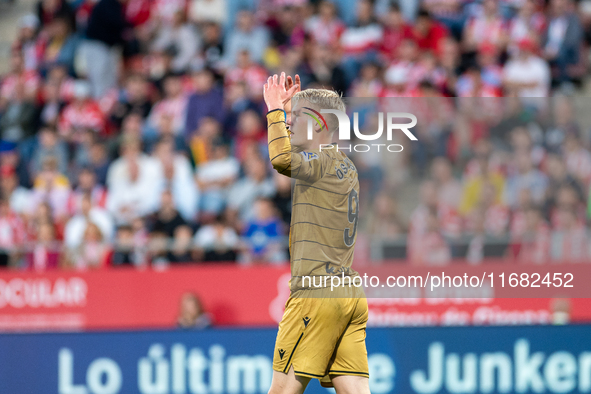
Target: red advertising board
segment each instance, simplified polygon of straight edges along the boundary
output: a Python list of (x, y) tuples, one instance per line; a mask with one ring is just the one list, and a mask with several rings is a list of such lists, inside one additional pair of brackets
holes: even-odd
[[(191, 291), (198, 294), (217, 325), (266, 326), (276, 325), (282, 314), (285, 301), (288, 296), (289, 268), (268, 266), (241, 267), (234, 265), (213, 265), (209, 266), (187, 265), (160, 270), (123, 268), (88, 272), (58, 271), (42, 273), (7, 271), (0, 273), (0, 331), (167, 328), (175, 325), (181, 297), (184, 292)], [(369, 326), (493, 324), (548, 324), (553, 322), (556, 310), (568, 310), (571, 322), (591, 322), (591, 298), (563, 298), (558, 308), (556, 299), (545, 295), (534, 298), (504, 298), (497, 288), (490, 297), (430, 297), (393, 297), (369, 298), (370, 314)], [(588, 278), (589, 265), (563, 264), (560, 269)], [(425, 275), (428, 268), (402, 267), (395, 268), (396, 273)], [(446, 274), (462, 275), (467, 269), (465, 264), (445, 268)], [(388, 268), (371, 268), (366, 272), (388, 274), (392, 269), (390, 264)]]

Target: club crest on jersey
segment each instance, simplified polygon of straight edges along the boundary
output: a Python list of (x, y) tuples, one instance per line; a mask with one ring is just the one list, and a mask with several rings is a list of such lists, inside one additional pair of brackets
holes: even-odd
[(301, 153), (306, 161), (309, 161), (320, 158), (319, 157), (318, 154), (313, 152), (301, 152)]

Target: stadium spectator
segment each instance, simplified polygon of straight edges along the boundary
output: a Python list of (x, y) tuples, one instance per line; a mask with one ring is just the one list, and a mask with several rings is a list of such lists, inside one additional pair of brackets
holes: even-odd
[(577, 222), (583, 226), (585, 223), (585, 207), (584, 200), (580, 199), (577, 194), (576, 189), (569, 185), (564, 185), (555, 191), (555, 206), (552, 207), (548, 213), (549, 218), (552, 225), (557, 226), (559, 219), (559, 213), (561, 209), (565, 209), (573, 211), (577, 218)]
[(80, 213), (81, 205), (83, 197), (88, 194), (90, 197), (92, 206), (104, 209), (106, 205), (106, 201), (108, 193), (106, 189), (97, 183), (95, 171), (88, 167), (82, 167), (78, 174), (76, 188), (72, 191), (69, 202), (69, 209), (72, 214)]
[(227, 69), (225, 75), (225, 82), (227, 85), (231, 85), (240, 81), (244, 81), (248, 90), (248, 96), (259, 101), (262, 93), (260, 86), (264, 84), (267, 76), (267, 72), (260, 64), (253, 60), (251, 53), (245, 49), (240, 49), (236, 55), (235, 64)]
[(41, 107), (39, 118), (40, 123), (49, 127), (57, 128), (60, 113), (62, 112), (66, 105), (66, 103), (61, 96), (60, 87), (61, 87), (60, 82), (53, 79), (48, 79), (43, 86), (43, 100)]
[(128, 76), (122, 89), (120, 90), (118, 99), (111, 111), (111, 119), (116, 125), (120, 127), (128, 115), (133, 114), (138, 114), (141, 118), (141, 120), (145, 119), (149, 114), (152, 106), (149, 95), (149, 88), (148, 83), (144, 77), (140, 74), (135, 73)]
[(83, 234), (83, 241), (73, 249), (68, 252), (66, 260), (66, 266), (73, 269), (80, 270), (103, 268), (110, 264), (110, 255), (111, 251), (109, 245), (105, 239), (101, 230), (95, 223), (88, 221)]
[[(77, 214), (66, 223), (64, 231), (64, 246), (71, 250), (78, 248), (84, 241), (84, 235), (90, 224), (95, 225), (100, 232), (100, 238), (106, 242), (111, 242), (114, 234), (114, 229), (113, 220), (105, 209), (93, 205), (91, 193), (86, 193), (81, 197), (80, 208)], [(93, 237), (94, 235), (94, 228), (90, 230)]]
[[(3, 77), (0, 87), (0, 109), (4, 112), (7, 105), (10, 101), (14, 99), (16, 94), (22, 94), (21, 100), (26, 100), (31, 102), (35, 102), (39, 88), (41, 87), (41, 78), (36, 70), (27, 70), (24, 66), (24, 58), (22, 52), (18, 51), (12, 51), (10, 59), (10, 72)], [(23, 89), (16, 89), (17, 85), (21, 85)]]
[(100, 186), (105, 186), (106, 182), (107, 175), (110, 163), (108, 159), (107, 150), (105, 144), (102, 142), (96, 141), (90, 146), (89, 153), (89, 164), (85, 167), (87, 167), (93, 171), (96, 177), (96, 181)]
[(568, 172), (585, 188), (591, 184), (591, 154), (585, 147), (577, 133), (570, 133), (565, 136), (562, 146)]
[(219, 139), (213, 142), (211, 160), (199, 167), (196, 176), (198, 186), (202, 193), (200, 201), (200, 212), (202, 212), (201, 218), (203, 222), (207, 222), (222, 212), (226, 205), (229, 191), (232, 185), (238, 177), (240, 166), (236, 158), (229, 156), (229, 146)]
[(223, 96), (222, 91), (215, 83), (213, 72), (209, 69), (203, 68), (193, 72), (192, 77), (194, 89), (194, 93), (189, 97), (187, 105), (187, 115), (184, 127), (186, 137), (193, 134), (200, 125), (203, 119), (210, 117), (222, 123), (224, 111), (222, 111), (223, 103)]
[(518, 261), (529, 264), (539, 264), (547, 262), (549, 251), (551, 234), (550, 229), (544, 218), (540, 209), (531, 206), (525, 213), (525, 217), (524, 230), (517, 242), (519, 246), (518, 257)]
[(236, 17), (236, 24), (235, 29), (231, 30), (228, 35), (224, 44), (225, 60), (226, 65), (230, 67), (237, 65), (238, 57), (241, 52), (246, 51), (249, 55), (250, 59), (255, 62), (260, 62), (263, 58), (266, 49), (269, 43), (269, 31), (263, 26), (256, 25), (256, 20), (254, 14), (248, 10), (241, 10)]
[(177, 324), (180, 329), (204, 329), (212, 326), (212, 316), (204, 310), (203, 305), (199, 297), (195, 293), (187, 292), (182, 295), (180, 306), (179, 315), (177, 319)]
[(275, 172), (273, 174), (273, 178), (275, 186), (275, 193), (272, 198), (273, 202), (279, 213), (284, 225), (289, 226), (291, 222), (292, 202), (292, 186), (291, 179), (283, 176)]
[(170, 250), (168, 254), (168, 258), (171, 263), (189, 263), (193, 261), (192, 254), (193, 232), (191, 228), (187, 225), (183, 225), (176, 228), (174, 232), (174, 236)]
[(30, 248), (25, 255), (25, 267), (30, 270), (39, 271), (44, 271), (58, 268), (63, 265), (62, 256), (58, 245), (55, 238), (54, 228), (49, 222), (39, 224), (37, 231), (34, 244), (30, 245)]
[(146, 123), (146, 128), (143, 133), (148, 137), (158, 136), (163, 133), (162, 127), (164, 121), (172, 122), (170, 126), (174, 135), (179, 135), (183, 133), (185, 124), (185, 120), (187, 112), (187, 97), (182, 88), (182, 81), (179, 75), (173, 74), (167, 74), (163, 80), (163, 98), (152, 107), (151, 111)]
[(453, 177), (452, 166), (448, 159), (444, 157), (438, 157), (433, 160), (431, 167), (431, 176), (437, 185), (438, 194), (437, 198), (440, 204), (444, 204), (453, 208), (457, 208), (461, 195), (462, 190), (460, 182)]
[(446, 26), (456, 39), (461, 37), (463, 28), (465, 21), (465, 14), (463, 10), (463, 5), (461, 0), (426, 0), (421, 3), (425, 10), (429, 12), (433, 17), (435, 19), (442, 23)]
[(549, 19), (547, 28), (542, 38), (543, 50), (543, 54), (550, 64), (556, 67), (558, 71), (556, 78), (558, 83), (564, 83), (571, 82), (571, 77), (568, 67), (576, 64), (579, 60), (579, 54), (583, 36), (583, 30), (579, 18), (573, 11), (573, 2), (570, 0), (552, 0), (550, 3), (551, 11), (551, 18)]
[(23, 215), (28, 212), (29, 207), (30, 191), (26, 188), (20, 185), (19, 184), (16, 172), (11, 166), (0, 166), (0, 199), (8, 202), (11, 211), (12, 211), (19, 215)]
[(479, 46), (486, 42), (490, 43), (499, 48), (503, 48), (506, 44), (507, 40), (507, 25), (499, 10), (499, 3), (495, 0), (484, 0), (482, 3), (482, 11), (479, 15), (475, 16), (468, 20), (464, 28), (463, 39), (463, 47), (468, 53), (476, 51)]
[(378, 63), (372, 62), (362, 64), (359, 74), (359, 78), (353, 81), (349, 90), (348, 94), (353, 97), (377, 97), (383, 89), (383, 84), (380, 78), (380, 67)]
[(301, 83), (305, 86), (331, 86), (336, 91), (340, 93), (346, 92), (349, 85), (344, 71), (340, 64), (336, 53), (328, 46), (310, 42), (308, 47), (304, 54), (304, 59), (298, 70), (298, 72), (301, 77)]
[[(455, 209), (445, 204), (440, 203), (438, 199), (438, 191), (436, 183), (429, 180), (422, 183), (420, 193), (420, 203), (411, 214), (408, 237), (408, 253), (410, 260), (422, 261), (427, 258), (422, 249), (423, 241), (429, 232), (432, 231), (431, 238), (432, 244), (441, 246), (439, 242), (436, 242), (438, 235), (445, 236), (450, 239), (457, 239), (462, 231), (462, 219)], [(436, 217), (433, 221), (430, 217), (431, 213), (435, 213)]]
[(238, 259), (241, 264), (265, 263), (278, 264), (283, 263), (288, 259), (284, 249), (281, 245), (284, 232), (283, 224), (276, 214), (275, 209), (269, 199), (260, 197), (253, 205), (254, 216), (245, 223), (242, 233), (243, 239), (243, 244), (242, 251)]
[(224, 47), (222, 31), (220, 24), (213, 22), (206, 22), (202, 24), (201, 36), (202, 34), (203, 48), (202, 59), (205, 66), (214, 69), (222, 69), (224, 56)]
[(199, 228), (194, 237), (195, 252), (196, 260), (205, 262), (220, 261), (235, 261), (237, 257), (237, 250), (239, 246), (239, 237), (235, 230), (231, 227), (226, 225), (223, 215), (218, 215), (211, 224), (206, 224)]
[(162, 174), (158, 172), (158, 164), (155, 159), (143, 154), (140, 149), (140, 143), (136, 140), (127, 140), (121, 145), (122, 156), (113, 162), (109, 168), (106, 183), (109, 190), (106, 206), (116, 220), (116, 224), (129, 224), (136, 217), (150, 214), (157, 209), (161, 192), (164, 184)]
[(379, 47), (380, 53), (386, 62), (391, 62), (394, 60), (396, 51), (403, 39), (411, 36), (411, 27), (407, 25), (397, 3), (392, 2), (386, 15), (383, 19), (384, 29), (381, 41)]
[(72, 30), (71, 20), (69, 15), (63, 13), (55, 16), (45, 29), (42, 41), (42, 51), (39, 57), (39, 63), (38, 68), (43, 74), (54, 65), (59, 65), (66, 68), (70, 73), (73, 72), (74, 59), (80, 40), (79, 36)]
[(483, 220), (483, 226), (485, 233), (497, 237), (504, 235), (508, 229), (510, 217), (510, 211), (508, 207), (503, 204), (496, 196), (496, 186), (491, 182), (484, 182), (482, 185), (479, 198), (473, 210), (466, 215), (466, 227), (468, 231), (475, 232), (478, 226), (478, 222)]
[(342, 66), (347, 80), (353, 80), (358, 74), (362, 64), (372, 60), (377, 59), (377, 51), (378, 43), (382, 42), (383, 28), (374, 17), (373, 12), (373, 6), (371, 0), (361, 0), (357, 2), (357, 19), (355, 25), (347, 27), (343, 32), (339, 39), (339, 43), (343, 54)]
[(428, 52), (429, 51), (435, 54), (439, 54), (440, 52), (442, 41), (448, 34), (446, 27), (432, 18), (430, 14), (426, 9), (423, 9), (418, 12), (417, 18), (411, 30), (412, 38), (416, 41), (419, 48), (422, 51)]
[(234, 154), (242, 164), (251, 156), (248, 155), (249, 150), (253, 150), (263, 157), (268, 156), (267, 143), (267, 135), (261, 119), (258, 113), (253, 110), (245, 110), (240, 115), (238, 119), (237, 132), (234, 143)]
[(65, 174), (68, 168), (68, 157), (69, 159), (67, 144), (62, 140), (59, 137), (56, 130), (50, 127), (44, 127), (38, 132), (36, 145), (30, 164), (30, 172), (33, 174), (39, 174), (42, 168), (43, 163), (48, 159), (55, 159), (57, 162), (57, 168), (59, 172)]
[(545, 30), (547, 25), (546, 16), (540, 11), (539, 2), (536, 0), (527, 0), (522, 2), (517, 14), (513, 17), (509, 23), (508, 31), (509, 37), (508, 51), (512, 54), (515, 55), (518, 50), (517, 44), (525, 39), (537, 40), (541, 37)]
[(116, 267), (128, 265), (131, 266), (142, 266), (145, 262), (142, 254), (138, 249), (134, 240), (133, 228), (129, 225), (124, 225), (117, 228), (116, 237), (113, 253), (111, 259), (111, 265)]
[(69, 16), (71, 22), (74, 22), (74, 11), (71, 6), (69, 2), (62, 0), (40, 0), (35, 4), (36, 14), (40, 23), (41, 27), (44, 28), (56, 18), (56, 16), (63, 15)]
[(14, 85), (10, 101), (7, 104), (0, 119), (0, 140), (18, 143), (34, 135), (37, 121), (37, 116), (36, 109), (33, 103), (26, 98), (25, 91), (25, 87), (23, 83), (19, 81)]
[(426, 223), (425, 232), (422, 237), (420, 248), (416, 248), (411, 257), (411, 263), (415, 265), (431, 265), (435, 266), (448, 264), (451, 260), (451, 250), (440, 230), (438, 214), (435, 209), (429, 209), (426, 216)]
[(175, 151), (174, 140), (172, 136), (162, 138), (157, 145), (153, 153), (153, 157), (157, 160), (156, 174), (162, 174), (163, 177), (164, 187), (170, 190), (176, 207), (185, 220), (192, 221), (196, 219), (198, 213), (197, 209), (199, 205), (199, 191), (195, 182), (193, 170), (187, 157), (180, 153)]
[(164, 269), (170, 265), (168, 253), (171, 244), (170, 239), (165, 233), (158, 231), (153, 231), (149, 233), (149, 238), (147, 243), (148, 253), (148, 258), (152, 266), (157, 269)]
[(552, 324), (557, 325), (564, 325), (570, 323), (572, 318), (572, 303), (570, 299), (564, 298), (553, 298), (550, 304), (550, 308), (552, 315)]
[(152, 45), (153, 52), (160, 52), (168, 50), (174, 53), (171, 63), (171, 70), (174, 72), (185, 72), (198, 51), (201, 44), (199, 38), (192, 25), (187, 22), (184, 10), (178, 10), (173, 17), (172, 23), (163, 25), (159, 31)]
[(505, 184), (505, 178), (501, 173), (490, 168), (489, 157), (484, 153), (475, 159), (477, 160), (474, 170), (475, 174), (469, 177), (465, 177), (464, 182), (462, 196), (460, 203), (459, 210), (461, 214), (465, 215), (469, 213), (477, 206), (478, 202), (483, 194), (483, 189), (485, 185), (491, 185), (495, 188), (488, 190), (493, 193), (493, 200), (498, 204), (501, 200)]
[(200, 165), (204, 164), (212, 159), (213, 147), (223, 142), (220, 124), (214, 119), (210, 117), (204, 117), (201, 121), (198, 129), (188, 138), (188, 142), (192, 160), (199, 169)]
[(563, 187), (568, 187), (572, 188), (578, 197), (578, 201), (585, 201), (585, 194), (581, 185), (567, 170), (565, 161), (559, 155), (553, 154), (549, 154), (545, 160), (545, 166), (548, 177), (548, 185), (545, 198), (544, 207), (548, 217), (550, 212), (553, 210), (557, 203), (557, 195), (559, 190)]
[(21, 252), (18, 248), (22, 247), (25, 241), (25, 231), (24, 224), (20, 218), (15, 212), (11, 210), (8, 200), (0, 197), (0, 267), (17, 266), (17, 260)]
[(165, 234), (168, 237), (172, 237), (178, 227), (186, 225), (187, 222), (185, 220), (175, 207), (172, 194), (169, 190), (165, 190), (161, 195), (160, 208), (155, 214), (152, 220), (151, 231)]
[(91, 98), (91, 85), (86, 81), (82, 80), (78, 80), (74, 83), (73, 90), (73, 101), (68, 105), (64, 109), (58, 123), (58, 127), (60, 134), (66, 141), (79, 142), (84, 131), (91, 130), (97, 133), (104, 133), (106, 125), (105, 120), (105, 116), (103, 112), (96, 101)]
[(323, 0), (318, 5), (318, 15), (314, 15), (307, 19), (304, 24), (304, 28), (320, 46), (330, 46), (337, 45), (341, 35), (347, 26), (337, 17), (337, 8), (336, 4), (327, 0)]
[(382, 192), (377, 195), (373, 201), (373, 207), (364, 220), (363, 233), (369, 236), (380, 237), (384, 239), (400, 241), (404, 233), (405, 228), (400, 217), (396, 203), (394, 199), (390, 197), (387, 193)]
[(27, 70), (36, 70), (39, 65), (39, 45), (37, 41), (37, 38), (40, 22), (37, 16), (33, 14), (26, 14), (19, 19), (18, 36), (14, 45), (14, 47), (19, 48), (23, 55), (24, 67)]
[(526, 218), (528, 210), (532, 207), (538, 207), (532, 202), (532, 198), (530, 190), (526, 188), (519, 190), (517, 206), (512, 209), (510, 213), (509, 234), (512, 240), (514, 240), (522, 236), (525, 231), (526, 227)]
[[(244, 162), (244, 168), (246, 176), (236, 181), (229, 191), (228, 196), (228, 212), (230, 223), (243, 223), (253, 218), (254, 213), (252, 208), (257, 198), (261, 197), (270, 198), (275, 194), (275, 184), (272, 178), (268, 174), (268, 167), (267, 162), (258, 157), (252, 157)], [(240, 228), (240, 224), (235, 227)]]
[(551, 81), (550, 69), (546, 62), (541, 58), (535, 55), (536, 45), (532, 38), (523, 38), (517, 43), (518, 51), (504, 66), (503, 75), (505, 88), (508, 94), (515, 94), (521, 97), (547, 97)]
[(589, 258), (589, 252), (588, 231), (586, 227), (578, 221), (575, 213), (572, 209), (564, 208), (560, 208), (557, 214), (557, 222), (552, 231), (550, 242), (550, 260), (562, 262), (579, 262)]
[(101, 98), (108, 90), (116, 87), (118, 75), (118, 62), (117, 47), (124, 43), (124, 31), (128, 27), (125, 17), (122, 0), (100, 0), (93, 8), (89, 18), (86, 30), (86, 39), (81, 45), (87, 75), (91, 85), (91, 93), (94, 98)]
[(515, 173), (508, 176), (505, 183), (504, 194), (503, 200), (506, 205), (513, 209), (517, 207), (519, 200), (519, 195), (522, 190), (527, 189), (530, 193), (533, 203), (537, 205), (542, 204), (548, 183), (547, 177), (533, 165), (530, 152), (519, 152), (514, 155), (515, 165)]
[(46, 201), (50, 204), (53, 216), (57, 221), (63, 221), (68, 215), (68, 198), (70, 194), (70, 185), (67, 177), (63, 174), (59, 172), (58, 165), (58, 161), (56, 157), (48, 157), (43, 162), (41, 170), (38, 174), (35, 179), (31, 196), (29, 210), (34, 211), (38, 205)]

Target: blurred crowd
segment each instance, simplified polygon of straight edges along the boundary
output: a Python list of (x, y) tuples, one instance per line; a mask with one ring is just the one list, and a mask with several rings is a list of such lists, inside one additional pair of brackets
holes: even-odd
[[(517, 97), (455, 99), (453, 104), (445, 97), (409, 100), (410, 106), (416, 110), (428, 103), (434, 119), (418, 123), (416, 130), (419, 143), (394, 165), (387, 162), (389, 155), (383, 154), (377, 162), (360, 152), (352, 158), (362, 174), (367, 174), (361, 182), (364, 189), (360, 194), (370, 196), (370, 203), (362, 207), (368, 214), (362, 216), (362, 236), (381, 240), (405, 250), (392, 252), (395, 258), (406, 258), (415, 264), (442, 265), (459, 258), (477, 264), (490, 257), (531, 264), (591, 261), (591, 234), (589, 230), (591, 215), (590, 187), (591, 183), (591, 119), (585, 113), (589, 100), (558, 95), (550, 99), (523, 100)], [(395, 195), (409, 185), (409, 176), (420, 174), (418, 191), (411, 195), (418, 200), (408, 216), (403, 213), (404, 203)], [(436, 116), (445, 107), (446, 118)], [(389, 168), (397, 168), (396, 174), (388, 174)], [(408, 167), (415, 170), (400, 176)]]
[[(530, 237), (534, 228), (540, 243), (557, 250), (553, 229), (582, 228), (585, 233), (585, 202), (591, 177), (591, 160), (586, 139), (570, 113), (547, 117), (548, 111), (527, 103), (528, 98), (574, 93), (586, 77), (591, 26), (591, 2), (520, 0), (403, 0), (341, 0), (329, 1), (279, 0), (39, 0), (34, 12), (20, 19), (18, 37), (11, 50), (10, 71), (0, 78), (0, 265), (40, 270), (58, 267), (81, 269), (114, 265), (163, 265), (200, 261), (284, 264), (288, 259), (287, 241), (291, 208), (291, 180), (272, 172), (268, 158), (263, 84), (269, 74), (280, 71), (300, 75), (303, 87), (329, 87), (348, 97), (440, 99), (437, 128), (422, 131), (421, 147), (411, 149), (397, 174), (412, 167), (433, 177), (421, 187), (422, 202), (409, 223), (402, 223), (389, 200), (392, 185), (381, 186), (387, 167), (360, 157), (360, 177), (369, 195), (393, 220), (382, 224), (379, 217), (369, 225), (398, 234), (408, 232), (408, 255), (417, 261), (448, 261), (454, 254), (446, 238), (467, 234), (508, 233), (513, 237)], [(486, 105), (501, 97), (517, 99), (516, 112), (498, 116)], [(540, 136), (532, 128), (515, 130), (511, 119), (539, 122)], [(453, 97), (484, 99), (482, 107), (457, 104)], [(434, 245), (415, 253), (416, 238)], [(487, 122), (465, 115), (483, 112), (490, 114)], [(561, 253), (584, 253), (581, 248), (562, 246)], [(545, 255), (547, 247), (539, 246), (526, 253)], [(473, 241), (467, 255), (479, 257)]]

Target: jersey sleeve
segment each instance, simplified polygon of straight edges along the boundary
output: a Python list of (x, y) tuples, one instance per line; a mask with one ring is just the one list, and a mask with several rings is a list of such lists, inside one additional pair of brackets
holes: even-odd
[(269, 156), (274, 169), (281, 174), (308, 182), (312, 183), (317, 181), (325, 175), (329, 168), (331, 158), (326, 152), (306, 151), (298, 152), (294, 150), (291, 144), (287, 127), (285, 121), (285, 112), (282, 110), (274, 110), (267, 113), (268, 127), (268, 134)]

